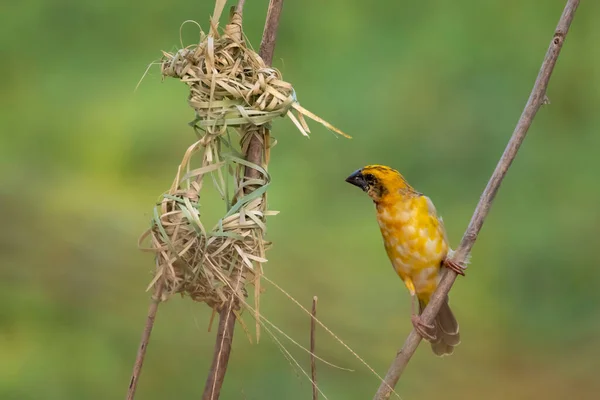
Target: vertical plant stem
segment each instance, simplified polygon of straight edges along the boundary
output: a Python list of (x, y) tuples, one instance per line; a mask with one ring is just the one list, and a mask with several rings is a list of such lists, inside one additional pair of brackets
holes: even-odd
[[(206, 383), (202, 400), (218, 400), (228, 365), (234, 333), (235, 323), (234, 304), (235, 300), (232, 298), (228, 306), (219, 312), (219, 326), (217, 334), (217, 340), (211, 368)], [(271, 0), (268, 7), (267, 16), (259, 54), (268, 66), (272, 61), (283, 0)], [(268, 143), (269, 131), (261, 127), (250, 139), (245, 156), (247, 161), (259, 165), (263, 164), (264, 150)], [(261, 172), (246, 166), (244, 175), (248, 178), (258, 178)], [(244, 0), (240, 0), (235, 12), (241, 12)], [(241, 279), (241, 271), (238, 271), (239, 276)]]
[(140, 377), (147, 348), (149, 344), (151, 334), (160, 302), (163, 290), (163, 280), (161, 278), (156, 284), (154, 293), (149, 307), (146, 321), (133, 369), (133, 370), (128, 389), (126, 399), (129, 400), (133, 400), (135, 395), (139, 378)]
[(310, 328), (310, 344), (311, 368), (312, 390), (313, 400), (318, 400), (318, 394), (317, 377), (316, 370), (315, 347), (315, 338), (316, 324), (315, 320), (317, 312), (316, 313), (318, 297), (314, 295), (312, 305), (312, 313)]

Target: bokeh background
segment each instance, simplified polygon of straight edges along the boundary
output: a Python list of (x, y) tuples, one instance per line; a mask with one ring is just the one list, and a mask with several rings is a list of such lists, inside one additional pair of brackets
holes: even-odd
[[(144, 290), (151, 277), (153, 257), (137, 250), (136, 239), (149, 226), (150, 212), (158, 196), (169, 187), (182, 154), (194, 138), (185, 85), (171, 79), (163, 83), (155, 66), (135, 93), (134, 89), (148, 64), (178, 46), (180, 23), (193, 18), (207, 28), (213, 1), (28, 1), (4, 3), (0, 17), (1, 84), (0, 105), (0, 399), (110, 399), (125, 395), (149, 299)], [(316, 123), (310, 140), (301, 136), (287, 119), (273, 123), (278, 144), (272, 152), (270, 206), (282, 214), (270, 219), (268, 237), (275, 243), (266, 266), (267, 275), (305, 305), (319, 295), (319, 317), (382, 375), (411, 327), (408, 294), (386, 259), (370, 201), (343, 178), (367, 163), (389, 164), (402, 171), (415, 188), (431, 196), (444, 218), (452, 244), (456, 245), (523, 108), (565, 1), (467, 0), (389, 1), (309, 0), (285, 2), (274, 63), (295, 86), (302, 104), (354, 136), (352, 140), (338, 139)], [(592, 399), (599, 394), (600, 306), (598, 257), (600, 216), (600, 134), (599, 24), (600, 2), (582, 2), (549, 86), (550, 105), (542, 108), (499, 193), (476, 244), (468, 277), (459, 279), (450, 298), (462, 328), (463, 342), (451, 358), (437, 359), (422, 345), (396, 388), (404, 399)], [(209, 308), (175, 297), (161, 307), (138, 391), (138, 399), (199, 398), (212, 354), (214, 333), (207, 333)], [(287, 360), (265, 333), (259, 345), (249, 343), (239, 326), (222, 399), (310, 399), (310, 384)], [(318, 330), (318, 355), (356, 371), (348, 373), (319, 364), (319, 383), (330, 399), (371, 399), (380, 381), (324, 331)], [(264, 315), (302, 344), (308, 344), (309, 319), (283, 295), (269, 285), (262, 299)], [(267, 0), (246, 1), (245, 30), (255, 47), (259, 46)], [(190, 24), (182, 29), (185, 45), (197, 41), (198, 29)], [(307, 354), (283, 341), (305, 369), (309, 367)], [(208, 200), (207, 220), (216, 220), (223, 211)]]

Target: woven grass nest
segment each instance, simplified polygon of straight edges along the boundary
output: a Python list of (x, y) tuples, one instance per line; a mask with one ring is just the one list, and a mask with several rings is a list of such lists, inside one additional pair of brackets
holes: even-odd
[[(265, 252), (270, 244), (263, 239), (266, 229), (265, 216), (277, 214), (275, 211), (267, 211), (264, 194), (269, 183), (268, 175), (262, 167), (255, 166), (263, 175), (261, 179), (243, 180), (243, 166), (248, 163), (232, 155), (207, 163), (209, 159), (215, 160), (219, 155), (213, 152), (217, 146), (203, 144), (206, 136), (188, 148), (171, 187), (154, 209), (152, 228), (143, 236), (151, 236), (152, 251), (157, 253), (157, 270), (150, 288), (162, 278), (164, 300), (176, 293), (189, 296), (195, 301), (204, 302), (217, 311), (233, 300), (234, 308), (239, 308), (239, 300), (247, 295), (246, 284), (255, 282), (256, 294), (260, 291), (259, 280), (262, 270), (262, 263), (266, 262)], [(211, 230), (207, 230), (201, 220), (200, 209), (200, 196), (204, 175), (212, 175), (219, 191), (227, 198), (227, 177), (222, 173), (225, 166), (233, 168), (234, 198), (228, 201), (228, 211)], [(190, 167), (190, 161), (201, 153), (205, 162), (201, 167), (194, 169)], [(258, 189), (244, 196), (244, 188), (235, 182), (260, 185)]]
[[(267, 124), (277, 117), (287, 115), (305, 136), (309, 131), (304, 115), (315, 120), (341, 135), (345, 134), (299, 105), (292, 84), (283, 81), (278, 69), (267, 67), (259, 55), (246, 46), (243, 35), (241, 14), (232, 13), (230, 22), (220, 35), (214, 21), (209, 34), (201, 33), (200, 44), (183, 48), (174, 53), (163, 52), (161, 68), (163, 76), (178, 78), (190, 87), (189, 104), (195, 110), (196, 118), (192, 123), (200, 139), (187, 149), (170, 189), (155, 206), (151, 229), (142, 238), (151, 236), (151, 251), (157, 254), (157, 269), (149, 288), (161, 283), (163, 300), (178, 292), (218, 310), (228, 303), (239, 309), (241, 300), (247, 295), (246, 285), (254, 282), (256, 309), (260, 290), (260, 278), (268, 244), (263, 238), (266, 230), (265, 217), (276, 213), (267, 210), (265, 193), (270, 181), (265, 168), (245, 161), (242, 155), (249, 136), (257, 133), (260, 126)], [(210, 231), (201, 222), (200, 203), (202, 186), (206, 175), (210, 177), (226, 203), (228, 212)], [(241, 135), (242, 151), (235, 150), (230, 137), (231, 127)], [(261, 177), (250, 179), (244, 176), (244, 167), (251, 167), (259, 171)], [(201, 164), (193, 169), (191, 164)]]

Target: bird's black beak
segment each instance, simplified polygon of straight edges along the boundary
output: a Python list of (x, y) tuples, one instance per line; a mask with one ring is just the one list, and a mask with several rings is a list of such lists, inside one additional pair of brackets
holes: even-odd
[(347, 182), (360, 188), (364, 191), (368, 190), (368, 186), (361, 169), (360, 169), (351, 174), (347, 179), (346, 177), (346, 182)]

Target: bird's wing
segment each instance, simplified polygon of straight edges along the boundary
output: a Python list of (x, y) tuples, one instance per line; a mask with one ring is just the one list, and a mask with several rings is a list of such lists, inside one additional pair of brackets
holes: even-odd
[(425, 196), (423, 196), (426, 200), (428, 208), (429, 215), (438, 222), (438, 229), (442, 235), (446, 243), (449, 243), (447, 235), (443, 221), (443, 219), (437, 215), (437, 212), (435, 207), (433, 203), (429, 197)]

